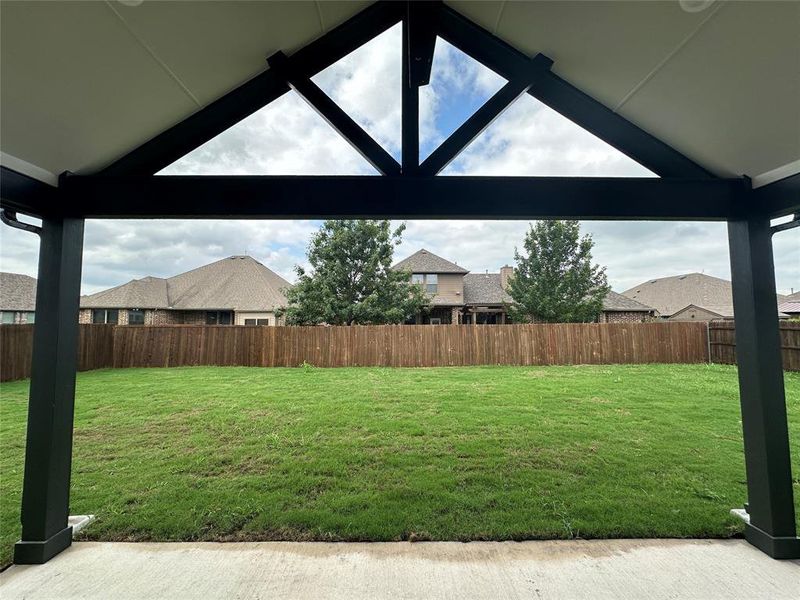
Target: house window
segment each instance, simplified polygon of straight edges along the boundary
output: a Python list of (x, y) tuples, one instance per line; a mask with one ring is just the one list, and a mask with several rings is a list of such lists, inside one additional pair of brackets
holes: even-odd
[(441, 318), (430, 318), (428, 322), (432, 325), (441, 325)]
[(2, 324), (14, 324), (15, 320), (15, 312), (3, 311), (4, 312), (0, 313), (2, 316)]
[(232, 322), (232, 315), (231, 311), (206, 311), (206, 324), (211, 325), (230, 325)]
[(257, 319), (253, 318), (246, 318), (245, 321), (245, 325), (249, 325), (268, 326), (269, 324), (269, 318), (261, 318)]
[(118, 315), (119, 311), (116, 309), (92, 309), (92, 323), (97, 324), (118, 324)]
[(138, 309), (129, 309), (128, 312), (128, 325), (144, 325), (144, 310)]
[(411, 279), (412, 284), (424, 285), (424, 275), (422, 274), (412, 274)]
[(438, 290), (438, 274), (428, 274), (425, 276), (426, 286), (426, 291), (431, 294), (436, 294)]

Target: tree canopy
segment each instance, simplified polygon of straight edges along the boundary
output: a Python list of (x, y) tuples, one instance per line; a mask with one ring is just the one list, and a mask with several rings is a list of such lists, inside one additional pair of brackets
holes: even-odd
[(327, 220), (312, 238), (307, 253), (312, 271), (307, 273), (301, 266), (296, 267), (298, 282), (287, 292), (288, 306), (284, 312), (287, 324), (304, 325), (328, 324), (337, 325), (400, 323), (412, 317), (425, 307), (427, 300), (420, 286), (411, 284), (409, 272), (391, 270), (394, 247), (400, 244), (405, 225), (392, 229), (388, 220)]
[(515, 249), (516, 268), (509, 282), (509, 293), (513, 301), (508, 311), (515, 322), (545, 321), (550, 322), (584, 322), (595, 321), (602, 311), (603, 301), (609, 290), (605, 268), (592, 263), (592, 250), (594, 243), (590, 235), (580, 236), (579, 222), (575, 220), (553, 220), (538, 222), (530, 227), (523, 244), (525, 255)]

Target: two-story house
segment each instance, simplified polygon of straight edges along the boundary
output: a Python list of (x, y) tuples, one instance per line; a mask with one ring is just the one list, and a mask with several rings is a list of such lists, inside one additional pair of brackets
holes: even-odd
[[(504, 324), (510, 322), (506, 308), (513, 301), (508, 292), (509, 280), (513, 274), (513, 267), (503, 266), (498, 273), (471, 273), (458, 265), (434, 254), (427, 250), (421, 249), (391, 268), (410, 272), (412, 282), (422, 285), (429, 296), (431, 308), (426, 314), (418, 314), (411, 324)], [(598, 322), (639, 322), (654, 319), (654, 309), (614, 292), (610, 291), (604, 300), (602, 313)]]
[(393, 269), (411, 272), (411, 282), (422, 285), (429, 298), (431, 307), (427, 314), (419, 314), (413, 322), (420, 324), (457, 324), (462, 323), (462, 315), (464, 307), (464, 277), (469, 271), (424, 249), (421, 249), (405, 259), (393, 265)]

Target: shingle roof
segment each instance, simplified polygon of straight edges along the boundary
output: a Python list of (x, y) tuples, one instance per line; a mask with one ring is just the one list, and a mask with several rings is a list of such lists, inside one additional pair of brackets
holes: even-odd
[(654, 312), (653, 308), (616, 292), (610, 290), (603, 301), (603, 311), (612, 312)]
[(35, 278), (21, 274), (1, 272), (0, 275), (0, 310), (17, 311), (35, 311), (36, 297), (36, 289), (37, 281)]
[(464, 276), (464, 300), (465, 304), (478, 305), (485, 305), (504, 304), (512, 302), (512, 298), (502, 286), (501, 281), (501, 275), (498, 273), (487, 273), (483, 274), (468, 274)]
[(405, 270), (414, 273), (448, 273), (465, 274), (469, 271), (461, 267), (424, 249), (421, 249), (408, 257), (393, 265), (392, 269), (397, 270)]
[(84, 308), (140, 308), (163, 309), (170, 307), (166, 279), (153, 277), (146, 277), (86, 296), (82, 296), (80, 305)]
[(800, 299), (795, 301), (791, 301), (780, 304), (778, 308), (779, 312), (788, 314), (789, 315), (800, 314)]
[(783, 300), (787, 302), (800, 302), (800, 291), (784, 296)]
[[(733, 313), (732, 285), (730, 281), (699, 273), (688, 274), (649, 280), (624, 292), (623, 295), (656, 309), (660, 315), (668, 317), (682, 310), (691, 305), (721, 314)], [(776, 305), (786, 299), (779, 293), (776, 297)]]
[(249, 256), (232, 256), (167, 279), (148, 277), (130, 282), (112, 289), (81, 298), (81, 308), (170, 308), (178, 310), (228, 309), (243, 311), (271, 311), (286, 305), (285, 291), (291, 284), (262, 264)]

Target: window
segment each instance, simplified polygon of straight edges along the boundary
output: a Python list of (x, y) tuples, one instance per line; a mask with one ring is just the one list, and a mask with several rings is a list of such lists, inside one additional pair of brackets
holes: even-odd
[(118, 324), (118, 315), (119, 311), (116, 309), (92, 309), (92, 323), (97, 324)]
[(245, 325), (249, 325), (268, 326), (269, 324), (269, 318), (257, 318), (259, 319), (251, 318), (246, 318), (244, 322)]
[(128, 312), (128, 325), (144, 325), (144, 310), (138, 309), (129, 309)]
[(441, 318), (430, 318), (429, 323), (432, 325), (441, 325)]
[(15, 316), (14, 312), (4, 311), (1, 313), (2, 317), (2, 324), (14, 324), (15, 320)]
[(35, 312), (26, 312), (25, 315), (25, 322), (28, 324), (34, 324), (35, 322)]
[(424, 282), (424, 275), (422, 274), (412, 274), (411, 280), (412, 284), (417, 284), (422, 285)]
[(213, 325), (230, 325), (232, 322), (232, 313), (229, 311), (206, 311), (206, 324)]
[(428, 274), (425, 276), (426, 284), (426, 291), (431, 294), (436, 294), (438, 290), (438, 274)]

